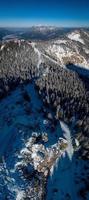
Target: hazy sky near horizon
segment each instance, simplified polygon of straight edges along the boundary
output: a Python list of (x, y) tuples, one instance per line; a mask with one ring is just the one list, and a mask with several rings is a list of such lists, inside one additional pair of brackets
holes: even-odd
[(39, 24), (46, 25), (50, 25), (69, 26), (88, 26), (89, 24), (89, 0), (0, 0), (0, 26), (15, 26), (17, 27), (35, 25), (41, 25)]

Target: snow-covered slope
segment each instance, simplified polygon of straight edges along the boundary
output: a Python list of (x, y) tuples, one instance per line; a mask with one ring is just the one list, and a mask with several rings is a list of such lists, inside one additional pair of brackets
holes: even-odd
[(68, 35), (69, 40), (70, 39), (81, 43), (84, 44), (83, 38), (82, 40), (80, 33), (79, 35), (79, 32), (75, 31), (76, 32), (73, 32), (69, 34)]
[(57, 39), (54, 40), (48, 43), (49, 44), (45, 47), (45, 51), (47, 54), (48, 55), (57, 61), (62, 66), (67, 65), (65, 64), (71, 63), (79, 66), (83, 68), (89, 68), (89, 45), (88, 47), (89, 37), (87, 36), (86, 36), (85, 32), (84, 32), (75, 31), (67, 35), (63, 38), (57, 40)]
[[(43, 189), (45, 181), (43, 176), (43, 182), (41, 182), (41, 175), (35, 174), (35, 170), (38, 165), (39, 166), (40, 159), (44, 159), (44, 156), (42, 154), (42, 150), (44, 153), (44, 146), (41, 145), (40, 134), (42, 134), (44, 139), (47, 150), (47, 154), (50, 162), (54, 162), (53, 163), (54, 172), (51, 168), (52, 173), (52, 177), (49, 176), (47, 189), (48, 191), (47, 196), (47, 200), (52, 196), (53, 200), (57, 200), (63, 198), (63, 195), (71, 196), (71, 199), (74, 200), (75, 197), (80, 200), (82, 198), (77, 195), (77, 183), (75, 183), (75, 178), (76, 180), (78, 175), (80, 178), (80, 172), (78, 172), (77, 177), (75, 173), (79, 166), (81, 171), (81, 164), (76, 165), (78, 161), (74, 158), (72, 142), (71, 137), (71, 133), (68, 128), (63, 122), (59, 123), (55, 127), (54, 134), (51, 128), (53, 125), (53, 119), (51, 122), (51, 118), (44, 117), (43, 109), (46, 109), (43, 104), (40, 100), (38, 95), (34, 87), (34, 83), (22, 86), (17, 89), (9, 96), (0, 103), (0, 125), (1, 129), (0, 134), (0, 143), (1, 141), (0, 150), (0, 157), (2, 158), (0, 164), (0, 199), (4, 200), (7, 195), (9, 200), (23, 200), (29, 197), (29, 198), (34, 200), (38, 198), (39, 199), (46, 199), (42, 196), (44, 193), (45, 189)], [(60, 163), (60, 157), (57, 152), (57, 160), (51, 157), (55, 154), (55, 150), (56, 150), (59, 137), (65, 137), (64, 141), (68, 141), (68, 148), (63, 155)], [(32, 133), (33, 135), (33, 141), (35, 136), (39, 138), (37, 142), (32, 146), (32, 150), (30, 149), (32, 144)], [(40, 184), (36, 184), (36, 180), (38, 182), (40, 180)], [(45, 176), (47, 176), (47, 172), (45, 170)], [(49, 109), (47, 109), (46, 112), (49, 113)], [(54, 167), (58, 164), (57, 169)], [(47, 169), (48, 171), (48, 165), (46, 165)], [(81, 182), (80, 186), (83, 184)], [(62, 149), (64, 148), (63, 144)], [(33, 161), (29, 159), (33, 159)]]
[[(59, 137), (61, 133), (60, 124), (57, 128), (56, 131), (56, 135), (52, 136), (51, 129), (51, 122), (43, 117), (43, 113), (42, 109), (44, 108), (42, 103), (38, 97), (38, 96), (34, 88), (34, 84), (29, 84), (26, 86), (22, 86), (17, 89), (9, 96), (0, 103), (0, 155), (1, 159), (0, 166), (0, 192), (0, 199), (4, 200), (7, 195), (9, 200), (15, 199), (19, 200), (18, 199), (22, 200), (26, 198), (31, 198), (31, 194), (32, 195), (34, 200), (38, 198), (41, 199), (40, 195), (44, 195), (44, 193), (43, 188), (41, 193), (41, 190), (40, 192), (42, 186), (40, 184), (40, 190), (38, 188), (37, 192), (34, 193), (34, 191), (35, 177), (29, 180), (28, 178), (31, 174), (31, 173), (35, 174), (35, 168), (37, 156), (35, 153), (35, 145), (33, 145), (33, 153), (24, 149), (28, 148), (30, 150), (27, 144), (30, 143), (32, 133), (38, 135), (39, 137), (39, 133), (44, 134), (46, 133), (48, 138), (47, 146), (52, 145), (57, 142)], [(32, 171), (27, 172), (29, 166), (29, 171), (30, 169), (30, 163), (31, 165), (30, 157), (28, 156), (28, 152), (31, 153), (34, 162), (33, 166)], [(21, 161), (22, 158), (20, 154), (20, 152), (24, 153), (24, 160)], [(22, 170), (20, 170), (15, 166), (20, 166), (20, 162), (21, 162), (22, 166)], [(34, 175), (38, 177), (38, 182), (40, 178), (40, 173), (39, 175)], [(28, 158), (27, 162), (26, 159), (26, 155), (27, 153)], [(45, 125), (44, 120), (48, 121)], [(39, 139), (38, 141), (38, 145), (40, 148), (39, 143)], [(27, 163), (27, 167), (26, 169), (26, 165)], [(25, 170), (27, 171), (22, 171)]]

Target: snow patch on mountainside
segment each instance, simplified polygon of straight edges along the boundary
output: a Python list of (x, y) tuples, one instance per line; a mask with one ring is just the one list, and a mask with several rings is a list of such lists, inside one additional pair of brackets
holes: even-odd
[(55, 40), (54, 43), (59, 44), (66, 44), (67, 42), (67, 40), (62, 40), (58, 39), (60, 40)]
[(16, 200), (22, 200), (24, 196), (24, 192), (22, 191), (20, 191), (18, 190), (16, 198)]
[(65, 48), (64, 48), (60, 45), (52, 44), (54, 45), (50, 45), (47, 50), (47, 54), (48, 53), (56, 57), (57, 60), (58, 58), (57, 62), (59, 60), (60, 61), (62, 66), (64, 66), (63, 60), (63, 56), (64, 57), (68, 54), (70, 57), (71, 53), (71, 52), (69, 48), (65, 46)]
[(37, 65), (38, 71), (42, 62), (41, 53), (38, 49), (37, 47), (36, 49), (36, 44), (35, 43), (31, 43), (32, 47), (33, 47), (35, 52), (38, 56), (38, 61)]
[[(40, 73), (40, 67), (43, 67), (43, 63), (44, 63), (43, 59), (42, 55), (43, 56), (42, 52), (37, 48), (36, 43), (32, 42), (33, 43), (27, 43), (33, 46), (31, 47), (35, 50), (34, 51), (38, 56), (38, 60), (37, 65), (38, 73)], [(48, 74), (49, 70), (47, 66), (45, 69), (43, 68), (41, 75), (45, 76), (44, 77)]]
[(88, 54), (89, 54), (89, 49), (85, 48), (84, 49), (85, 53)]
[(84, 42), (79, 33), (77, 32), (73, 32), (69, 34), (68, 37), (69, 39), (80, 42), (80, 43), (84, 44)]
[(77, 65), (83, 68), (88, 69), (89, 69), (89, 63), (88, 58), (84, 56), (83, 52), (84, 50), (86, 54), (89, 54), (89, 50), (87, 48), (86, 49), (84, 45), (82, 48), (83, 50), (81, 53), (79, 47), (78, 48), (78, 44), (75, 43), (75, 46), (72, 41), (68, 41), (70, 42), (65, 44), (64, 43), (60, 43), (59, 41), (59, 45), (57, 42), (56, 44), (57, 39), (54, 44), (54, 42), (48, 45), (47, 49), (45, 51), (47, 52), (47, 56), (48, 56), (55, 60), (57, 63), (58, 64), (63, 67), (65, 67), (66, 64), (71, 63), (72, 63), (77, 66)]
[(4, 49), (5, 45), (2, 45), (0, 49), (2, 51)]
[(72, 160), (72, 157), (74, 152), (72, 142), (71, 135), (70, 131), (68, 127), (64, 122), (60, 121), (60, 124), (62, 129), (64, 133), (63, 135), (66, 139), (68, 143), (67, 152), (69, 159)]

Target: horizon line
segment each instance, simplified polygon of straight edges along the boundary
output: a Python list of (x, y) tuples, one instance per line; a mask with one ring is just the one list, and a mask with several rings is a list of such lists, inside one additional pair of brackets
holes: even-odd
[(20, 26), (16, 25), (18, 26), (10, 25), (5, 25), (7, 26), (3, 25), (5, 26), (1, 25), (0, 24), (0, 28), (26, 28), (39, 27), (49, 27), (62, 28), (89, 28), (89, 25), (78, 25), (74, 26), (76, 25), (73, 26), (69, 25), (67, 26), (63, 25), (65, 26), (57, 25), (50, 25), (52, 24), (48, 25), (38, 25), (34, 24), (36, 25), (29, 25), (25, 26), (27, 25)]

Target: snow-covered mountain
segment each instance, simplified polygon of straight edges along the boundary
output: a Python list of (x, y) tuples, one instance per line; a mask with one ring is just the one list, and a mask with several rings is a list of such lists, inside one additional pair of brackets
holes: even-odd
[(84, 44), (84, 42), (82, 38), (81, 40), (81, 36), (79, 32), (80, 31), (77, 31), (73, 32), (69, 34), (68, 35), (69, 40), (70, 39), (81, 43)]
[[(30, 199), (37, 200), (68, 200), (88, 200), (89, 198), (89, 133), (89, 29), (69, 29), (63, 32), (63, 30), (55, 27), (48, 27), (39, 26), (30, 28), (35, 32), (37, 37), (35, 41), (20, 39), (15, 35), (17, 37), (6, 37), (0, 43), (0, 123), (0, 200), (26, 200)], [(37, 31), (42, 35), (39, 35), (40, 41), (38, 40)], [(45, 39), (43, 41), (43, 34)]]
[(81, 67), (89, 68), (89, 32), (81, 31), (75, 31), (66, 35), (60, 39), (61, 38), (52, 41), (47, 44), (49, 45), (46, 45), (45, 50), (46, 54), (56, 60), (59, 64), (63, 66), (69, 63), (71, 63), (77, 65)]

